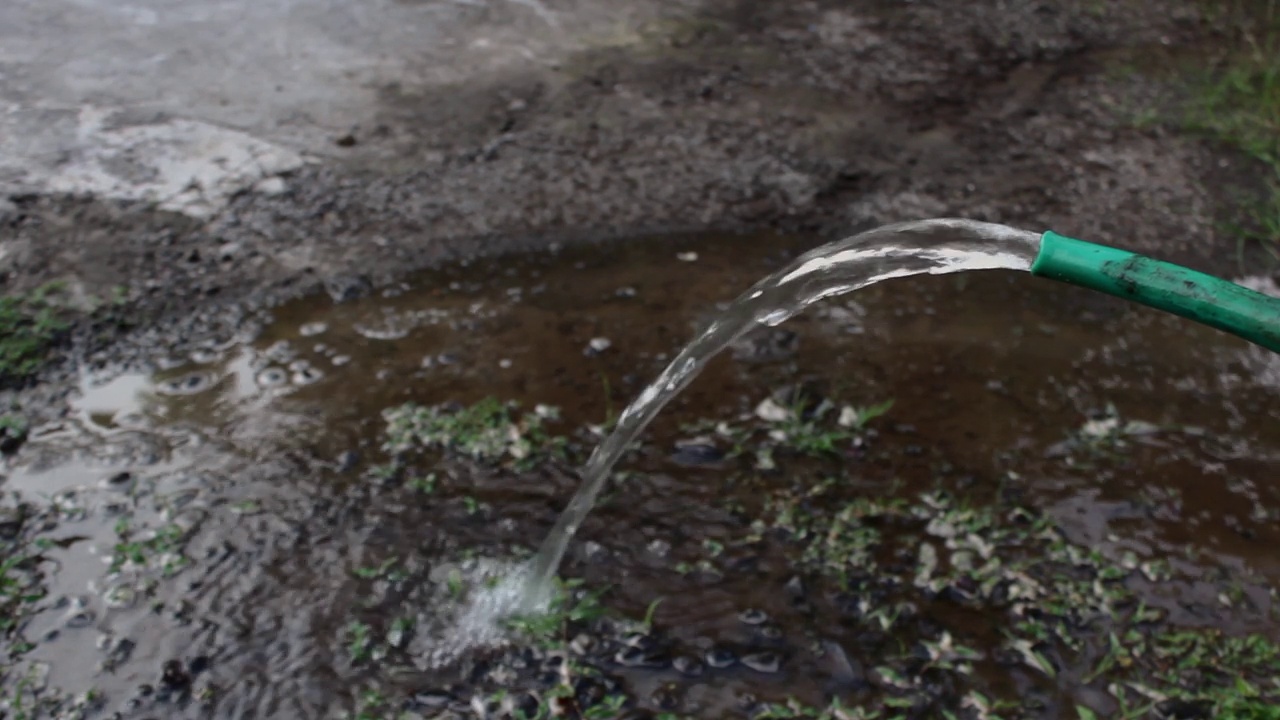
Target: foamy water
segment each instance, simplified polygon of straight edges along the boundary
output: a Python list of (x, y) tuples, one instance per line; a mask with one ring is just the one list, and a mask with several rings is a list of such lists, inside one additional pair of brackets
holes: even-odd
[(517, 639), (504, 621), (511, 616), (531, 612), (546, 612), (552, 595), (531, 599), (526, 597), (530, 565), (525, 561), (479, 558), (459, 563), (448, 563), (434, 569), (431, 574), (431, 594), (423, 604), (424, 610), (419, 616), (417, 626), (426, 631), (420, 634), (427, 646), (414, 648), (419, 665), (424, 669), (441, 668), (456, 661), (474, 649), (504, 647)]

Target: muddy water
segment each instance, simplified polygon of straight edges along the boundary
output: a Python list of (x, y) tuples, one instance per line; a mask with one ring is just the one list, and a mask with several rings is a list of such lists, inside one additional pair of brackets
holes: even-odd
[[(551, 431), (570, 437), (571, 461), (581, 462), (598, 437), (590, 428), (618, 412), (725, 301), (814, 242), (804, 238), (687, 238), (497, 260), (431, 274), (349, 304), (312, 300), (281, 307), (239, 341), (185, 358), (158, 358), (155, 373), (86, 379), (63, 424), (40, 429), (5, 470), (5, 489), (58, 508), (42, 517), (39, 571), (48, 591), (23, 633), (35, 645), (24, 661), (48, 667), (47, 692), (99, 690), (102, 711), (130, 717), (329, 718), (357, 706), (371, 689), (391, 699), (450, 685), (457, 696), (483, 672), (469, 659), (436, 669), (421, 660), (441, 650), (455, 601), (441, 578), (479, 562), (498, 571), (535, 548), (578, 483), (570, 461), (517, 473), (439, 457), (432, 492), (378, 474), (383, 409), (406, 402), (468, 404), (489, 396), (562, 409)], [(572, 546), (561, 574), (611, 588), (604, 601), (611, 612), (637, 618), (659, 597), (654, 623), (677, 652), (776, 650), (784, 662), (776, 673), (737, 666), (689, 680), (671, 669), (612, 668), (641, 705), (706, 717), (739, 717), (746, 697), (824, 704), (828, 693), (852, 692), (848, 667), (813, 649), (837, 643), (859, 667), (884, 654), (843, 613), (834, 587), (804, 572), (786, 543), (743, 540), (773, 513), (770, 499), (834, 478), (843, 497), (908, 498), (941, 487), (995, 503), (1019, 503), (1043, 510), (1070, 540), (1114, 558), (1166, 559), (1178, 577), (1172, 582), (1132, 581), (1138, 593), (1177, 626), (1274, 633), (1269, 590), (1279, 579), (1276, 478), (1280, 467), (1280, 398), (1273, 361), (1232, 338), (1165, 316), (1017, 273), (892, 280), (758, 334), (718, 360), (656, 421)], [(709, 434), (706, 425), (755, 422), (752, 409), (772, 392), (795, 385), (857, 406), (895, 400), (861, 444), (826, 460), (779, 456), (776, 470), (757, 471), (733, 458), (691, 467), (674, 456), (678, 441)], [(987, 661), (976, 668), (981, 687), (1041, 697), (1036, 717), (1073, 717), (1077, 701), (1106, 708), (1071, 671), (1052, 679)], [(999, 635), (1001, 621), (939, 612), (935, 621), (973, 627), (973, 643)], [(362, 657), (359, 627), (368, 627), (386, 656)], [(399, 621), (417, 627), (402, 641), (380, 642)], [(746, 609), (765, 612), (767, 632), (741, 620)], [(1228, 609), (1219, 597), (1229, 586), (1246, 598)], [(811, 500), (815, 513), (838, 508), (823, 496)]]

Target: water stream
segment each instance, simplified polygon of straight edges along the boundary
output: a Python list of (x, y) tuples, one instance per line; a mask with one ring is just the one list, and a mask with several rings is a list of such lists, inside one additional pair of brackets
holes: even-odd
[(1029, 270), (1039, 250), (1040, 235), (996, 224), (957, 219), (938, 219), (882, 226), (814, 249), (747, 290), (688, 344), (618, 417), (615, 428), (593, 452), (582, 473), (583, 482), (542, 545), (526, 578), (521, 604), (523, 612), (535, 611), (546, 603), (556, 571), (573, 536), (593, 506), (618, 459), (659, 412), (694, 379), (711, 359), (758, 324), (776, 326), (822, 299), (848, 293), (885, 280), (921, 274), (941, 274), (990, 269)]

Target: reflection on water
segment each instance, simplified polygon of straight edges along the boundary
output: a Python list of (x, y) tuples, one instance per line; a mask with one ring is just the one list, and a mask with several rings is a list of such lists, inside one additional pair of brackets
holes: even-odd
[[(34, 429), (30, 443), (3, 468), (3, 488), (55, 503), (42, 572), (51, 591), (26, 633), (37, 641), (29, 660), (50, 663), (49, 684), (77, 691), (96, 686), (125, 717), (197, 717), (203, 711), (138, 697), (140, 684), (157, 688), (166, 660), (201, 668), (194, 686), (218, 688), (217, 717), (332, 718), (368, 680), (418, 689), (386, 668), (427, 668), (434, 652), (451, 658), (480, 636), (458, 632), (467, 607), (450, 588), (502, 573), (535, 549), (578, 484), (572, 465), (515, 473), (441, 460), (430, 493), (365, 472), (388, 459), (380, 452), (381, 409), (409, 401), (471, 403), (488, 396), (560, 407), (562, 420), (550, 428), (587, 450), (600, 437), (587, 431), (629, 401), (709, 319), (711, 309), (786, 262), (811, 240), (768, 238), (683, 239), (502, 260), (425, 275), (397, 292), (337, 305), (322, 297), (280, 307), (258, 337), (162, 363), (153, 374), (87, 377), (61, 423)], [(1201, 579), (1225, 572), (1244, 583), (1280, 580), (1276, 507), (1280, 507), (1280, 388), (1247, 344), (1189, 322), (1026, 276), (996, 273), (900, 279), (821, 304), (783, 326), (750, 334), (708, 368), (643, 435), (644, 447), (619, 463), (632, 479), (613, 488), (585, 521), (566, 559), (565, 574), (611, 587), (609, 607), (638, 618), (660, 596), (662, 621), (688, 646), (735, 641), (745, 629), (738, 615), (750, 607), (767, 612), (795, 648), (794, 673), (731, 675), (690, 692), (709, 708), (733, 708), (732, 692), (820, 699), (831, 670), (806, 654), (813, 625), (856, 648), (856, 628), (798, 613), (783, 590), (796, 572), (786, 555), (724, 549), (738, 571), (718, 577), (680, 574), (672, 566), (704, 557), (705, 543), (745, 533), (762, 500), (836, 470), (780, 459), (777, 472), (747, 472), (734, 463), (684, 464), (672, 460), (676, 444), (706, 435), (721, 452), (726, 443), (711, 430), (685, 427), (700, 420), (737, 423), (774, 390), (799, 383), (858, 406), (894, 399), (872, 445), (843, 464), (847, 486), (873, 497), (914, 494), (944, 479), (1046, 508), (1072, 539), (1140, 563), (1161, 557)], [(1150, 598), (1189, 622), (1215, 623), (1216, 592), (1194, 581)], [(377, 660), (352, 661), (353, 634), (363, 627), (377, 639), (409, 620), (421, 630)], [(638, 688), (659, 682), (628, 674)]]

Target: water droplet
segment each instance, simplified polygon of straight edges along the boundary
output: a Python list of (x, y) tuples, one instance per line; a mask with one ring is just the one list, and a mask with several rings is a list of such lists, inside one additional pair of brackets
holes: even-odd
[(786, 321), (790, 318), (792, 313), (786, 310), (776, 309), (763, 313), (757, 317), (757, 322), (766, 325), (770, 327), (774, 327)]
[(323, 333), (327, 331), (328, 327), (326, 323), (317, 321), (303, 324), (299, 329), (299, 334), (303, 337), (312, 337)]
[(324, 374), (320, 370), (312, 368), (306, 368), (293, 374), (292, 379), (293, 384), (303, 386), (312, 384), (323, 378)]
[(266, 388), (270, 388), (282, 386), (290, 380), (288, 374), (284, 369), (272, 367), (264, 370), (258, 374), (256, 380), (259, 386)]

